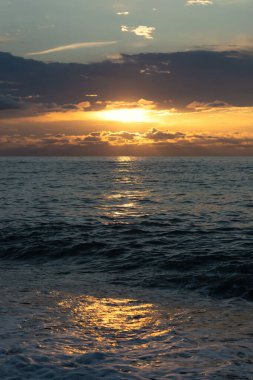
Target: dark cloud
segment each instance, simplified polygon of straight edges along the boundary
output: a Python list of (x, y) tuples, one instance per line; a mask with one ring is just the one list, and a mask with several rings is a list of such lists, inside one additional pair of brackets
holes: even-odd
[(22, 102), (20, 98), (9, 95), (0, 95), (0, 111), (7, 110), (13, 110), (20, 109), (24, 107), (24, 103)]
[(19, 102), (9, 97), (15, 82), (15, 97), (29, 103), (56, 104), (66, 109), (75, 109), (76, 105), (84, 101), (87, 94), (97, 94), (94, 98), (89, 98), (90, 107), (99, 107), (98, 101), (102, 102), (111, 101), (136, 101), (142, 98), (152, 100), (162, 107), (166, 103), (173, 107), (187, 109), (187, 105), (200, 103), (215, 107), (221, 107), (226, 104), (234, 106), (253, 106), (253, 55), (234, 51), (228, 52), (202, 51), (189, 51), (174, 53), (155, 53), (131, 55), (122, 55), (121, 59), (116, 61), (105, 61), (100, 63), (84, 64), (45, 63), (28, 59), (19, 58), (7, 53), (0, 53), (0, 83), (9, 85), (5, 85), (0, 88), (1, 94), (12, 107), (19, 106)]
[(231, 107), (231, 104), (227, 103), (223, 101), (216, 100), (210, 103), (207, 103), (194, 101), (189, 104), (188, 104), (186, 108), (190, 110), (196, 110), (196, 111), (200, 110), (204, 110), (216, 108), (226, 108)]
[(173, 140), (178, 138), (182, 138), (186, 135), (184, 134), (179, 132), (175, 133), (171, 133), (167, 131), (162, 131), (154, 128), (150, 130), (145, 134), (146, 139), (147, 138), (153, 140)]
[(121, 132), (108, 132), (104, 135), (108, 138), (107, 139), (112, 141), (123, 140), (123, 141), (127, 140), (131, 141), (135, 139), (135, 138), (140, 136), (140, 134), (139, 133), (123, 131), (119, 131)]
[(97, 136), (94, 136), (90, 135), (86, 137), (83, 139), (83, 142), (87, 143), (85, 142), (96, 143), (101, 142), (101, 138)]

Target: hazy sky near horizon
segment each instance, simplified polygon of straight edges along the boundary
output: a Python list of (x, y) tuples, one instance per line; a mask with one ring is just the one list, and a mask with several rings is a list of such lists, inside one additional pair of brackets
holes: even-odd
[(45, 61), (78, 62), (84, 63), (103, 59), (121, 53), (158, 52), (166, 52), (208, 48), (217, 49), (225, 49), (233, 47), (248, 48), (253, 42), (252, 22), (253, 6), (252, 0), (127, 0), (71, 0), (1, 0), (0, 9), (0, 50), (21, 56), (30, 57)]

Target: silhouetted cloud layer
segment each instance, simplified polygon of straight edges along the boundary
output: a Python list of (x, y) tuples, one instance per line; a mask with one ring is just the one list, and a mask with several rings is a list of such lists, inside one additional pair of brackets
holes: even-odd
[(187, 111), (204, 107), (212, 104), (217, 107), (223, 104), (240, 107), (253, 105), (253, 54), (235, 51), (226, 52), (204, 51), (187, 51), (187, 52), (151, 54), (123, 55), (116, 60), (108, 60), (100, 63), (84, 64), (43, 63), (35, 60), (19, 58), (7, 53), (0, 53), (0, 110), (9, 110), (24, 108), (25, 103), (31, 105), (38, 104), (47, 106), (51, 104), (57, 106), (70, 105), (74, 106), (88, 100), (92, 106), (97, 107), (99, 102), (114, 101), (136, 101), (142, 98), (151, 100), (161, 108), (175, 108)]
[(113, 132), (109, 131), (93, 132), (78, 136), (71, 136), (63, 134), (57, 134), (49, 133), (42, 136), (1, 135), (0, 140), (1, 148), (0, 155), (27, 155), (31, 154), (40, 155), (133, 155), (139, 156), (152, 155), (167, 155), (171, 156), (180, 155), (190, 156), (205, 155), (253, 155), (253, 138), (248, 138), (238, 135), (217, 136), (208, 134), (190, 134), (160, 130), (155, 128), (151, 128), (145, 132), (131, 132), (123, 131)]

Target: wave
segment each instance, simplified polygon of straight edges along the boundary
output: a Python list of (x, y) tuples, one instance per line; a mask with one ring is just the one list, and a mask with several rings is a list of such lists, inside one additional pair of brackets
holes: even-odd
[(240, 230), (230, 227), (221, 227), (210, 229), (182, 226), (176, 228), (174, 223), (157, 221), (145, 222), (141, 222), (137, 225), (92, 223), (85, 225), (72, 225), (60, 223), (29, 225), (14, 229), (7, 227), (0, 229), (0, 256), (2, 260), (24, 261), (36, 264), (41, 263), (47, 263), (58, 266), (62, 263), (68, 263), (70, 271), (83, 270), (93, 273), (101, 272), (111, 274), (111, 283), (133, 286), (179, 289), (187, 289), (193, 291), (198, 291), (214, 297), (241, 297), (253, 301), (253, 253), (252, 228)]

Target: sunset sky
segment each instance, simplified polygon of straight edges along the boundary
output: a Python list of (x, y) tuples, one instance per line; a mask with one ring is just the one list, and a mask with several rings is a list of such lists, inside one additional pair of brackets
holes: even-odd
[(1, 0), (0, 25), (0, 155), (216, 155), (253, 155), (253, 28), (252, 24), (253, 0), (130, 0), (124, 1), (102, 0)]

